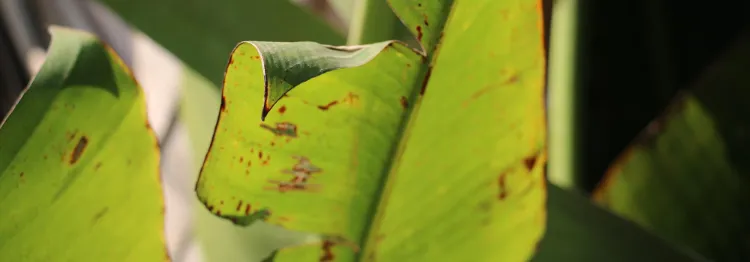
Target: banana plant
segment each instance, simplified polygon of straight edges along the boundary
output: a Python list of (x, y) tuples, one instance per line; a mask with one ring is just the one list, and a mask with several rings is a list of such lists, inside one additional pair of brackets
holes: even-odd
[(750, 64), (750, 31), (745, 30), (734, 44), (708, 68), (695, 84), (680, 95), (663, 115), (652, 122), (610, 168), (605, 178), (595, 191), (593, 197), (597, 203), (676, 243), (680, 243), (716, 261), (745, 261), (750, 259), (750, 253), (745, 239), (750, 231), (750, 214), (747, 210), (750, 200), (748, 177), (748, 167), (744, 158), (750, 153), (745, 131), (750, 125), (746, 117)]
[[(238, 229), (258, 222), (309, 235), (304, 244), (285, 246), (261, 255), (271, 261), (698, 261), (701, 257), (671, 246), (667, 242), (592, 205), (589, 201), (546, 182), (545, 57), (541, 1), (532, 0), (432, 0), (389, 1), (390, 7), (419, 42), (416, 50), (397, 40), (336, 47), (313, 42), (240, 42), (231, 52), (224, 77), (218, 121), (196, 185), (197, 196), (208, 211), (237, 225)], [(169, 260), (163, 241), (163, 208), (158, 182), (159, 150), (146, 118), (142, 91), (114, 52), (88, 33), (54, 27), (52, 44), (46, 62), (18, 104), (0, 126), (0, 208), (11, 211), (0, 217), (0, 259), (12, 261), (157, 261)]]
[[(544, 105), (544, 53), (541, 22), (541, 7), (537, 1), (391, 1), (394, 12), (419, 40), (421, 50), (412, 50), (400, 42), (388, 41), (359, 46), (336, 47), (307, 42), (241, 42), (232, 52), (225, 76), (219, 120), (196, 187), (200, 199), (211, 212), (244, 226), (258, 219), (284, 228), (319, 235), (318, 243), (286, 248), (276, 253), (274, 261), (302, 261), (316, 257), (324, 261), (396, 261), (406, 258), (413, 261), (485, 260), (492, 259), (515, 261), (529, 259), (542, 235), (546, 222), (544, 166), (546, 159)], [(488, 22), (496, 18), (503, 19), (503, 23)]]
[(65, 28), (51, 27), (52, 41), (47, 59), (9, 115), (0, 124), (0, 256), (1, 261), (163, 261), (168, 258), (164, 242), (163, 205), (159, 171), (159, 146), (147, 120), (144, 95), (131, 73), (115, 53), (91, 34)]

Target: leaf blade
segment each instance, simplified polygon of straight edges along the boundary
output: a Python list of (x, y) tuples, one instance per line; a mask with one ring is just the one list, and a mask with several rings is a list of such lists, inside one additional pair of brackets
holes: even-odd
[(36, 261), (63, 260), (88, 261), (162, 261), (167, 257), (163, 233), (163, 208), (158, 168), (159, 158), (158, 144), (147, 122), (143, 93), (116, 55), (93, 36), (83, 32), (51, 26), (52, 42), (48, 58), (12, 112), (0, 127), (0, 209), (9, 211), (0, 221), (0, 256), (13, 261), (30, 260)]

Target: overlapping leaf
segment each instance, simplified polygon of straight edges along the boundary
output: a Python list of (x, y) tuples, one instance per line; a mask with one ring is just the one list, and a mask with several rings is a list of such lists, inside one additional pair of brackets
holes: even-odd
[(4, 261), (165, 261), (166, 253), (163, 237), (163, 207), (159, 179), (159, 151), (156, 139), (148, 125), (143, 94), (128, 70), (111, 50), (89, 34), (53, 26), (51, 47), (46, 61), (12, 112), (0, 126), (0, 209), (4, 213), (0, 217), (0, 257)]
[[(223, 104), (211, 148), (207, 155), (197, 187), (199, 198), (216, 214), (244, 225), (256, 218), (294, 230), (321, 234), (322, 240), (317, 246), (288, 248), (278, 253), (275, 261), (352, 261), (356, 259), (371, 261), (522, 261), (530, 257), (545, 225), (543, 165), (546, 159), (543, 96), (544, 67), (540, 10), (537, 1), (436, 1), (391, 3), (408, 27), (414, 28), (426, 51), (425, 57), (397, 43), (386, 42), (353, 48), (336, 48), (307, 43), (242, 43), (234, 50), (227, 68), (223, 93)], [(417, 32), (413, 17), (424, 16)], [(269, 111), (264, 121), (258, 114)], [(502, 18), (504, 23), (489, 22)], [(415, 7), (400, 6), (407, 3)]]
[(750, 152), (750, 143), (745, 132), (750, 126), (747, 116), (750, 110), (747, 105), (750, 68), (750, 38), (746, 32), (739, 42), (707, 71), (696, 87), (679, 99), (662, 118), (652, 123), (626, 153), (621, 156), (611, 168), (605, 182), (595, 192), (596, 201), (617, 213), (677, 243), (681, 243), (711, 259), (722, 261), (744, 261), (750, 258), (746, 239), (750, 231), (750, 186), (747, 175), (750, 170), (746, 160)]

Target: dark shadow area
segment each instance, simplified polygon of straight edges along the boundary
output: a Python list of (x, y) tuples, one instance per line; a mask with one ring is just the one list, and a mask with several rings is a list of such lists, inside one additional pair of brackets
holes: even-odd
[(583, 121), (581, 125), (583, 132), (582, 173), (584, 187), (588, 192), (597, 184), (611, 163), (649, 122), (661, 113), (681, 88), (687, 87), (710, 62), (714, 60), (748, 23), (750, 2), (741, 0), (714, 2), (691, 0), (682, 1), (672, 0), (641, 0), (621, 2), (580, 0), (585, 2), (586, 9), (582, 32), (584, 36), (581, 44), (586, 47), (580, 57), (584, 72), (581, 80)]

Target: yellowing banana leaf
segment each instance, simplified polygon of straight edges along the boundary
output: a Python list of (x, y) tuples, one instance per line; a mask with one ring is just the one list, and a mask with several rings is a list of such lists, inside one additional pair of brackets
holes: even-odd
[(11, 113), (0, 125), (0, 252), (1, 261), (168, 261), (163, 236), (163, 206), (159, 177), (159, 147), (147, 121), (144, 95), (129, 71), (114, 52), (90, 34), (60, 27), (51, 27), (52, 42), (46, 61)]
[(543, 95), (544, 59), (540, 2), (533, 0), (487, 1), (391, 1), (395, 11), (422, 43), (423, 51), (410, 50), (398, 42), (382, 42), (364, 46), (336, 47), (309, 42), (242, 42), (232, 53), (225, 76), (221, 110), (215, 133), (196, 188), (200, 200), (214, 213), (244, 226), (258, 219), (293, 230), (320, 235), (320, 240), (310, 245), (281, 249), (273, 261), (524, 261), (530, 258), (545, 227), (545, 183), (543, 172), (546, 159)]
[(609, 209), (674, 242), (695, 250), (707, 258), (719, 261), (746, 261), (750, 259), (750, 247), (747, 240), (750, 233), (750, 167), (747, 160), (750, 155), (750, 140), (747, 132), (750, 128), (750, 107), (747, 102), (750, 97), (750, 34), (746, 31), (739, 41), (726, 52), (699, 80), (694, 88), (679, 98), (663, 116), (649, 125), (643, 133), (611, 167), (605, 180), (595, 192), (595, 200)]

